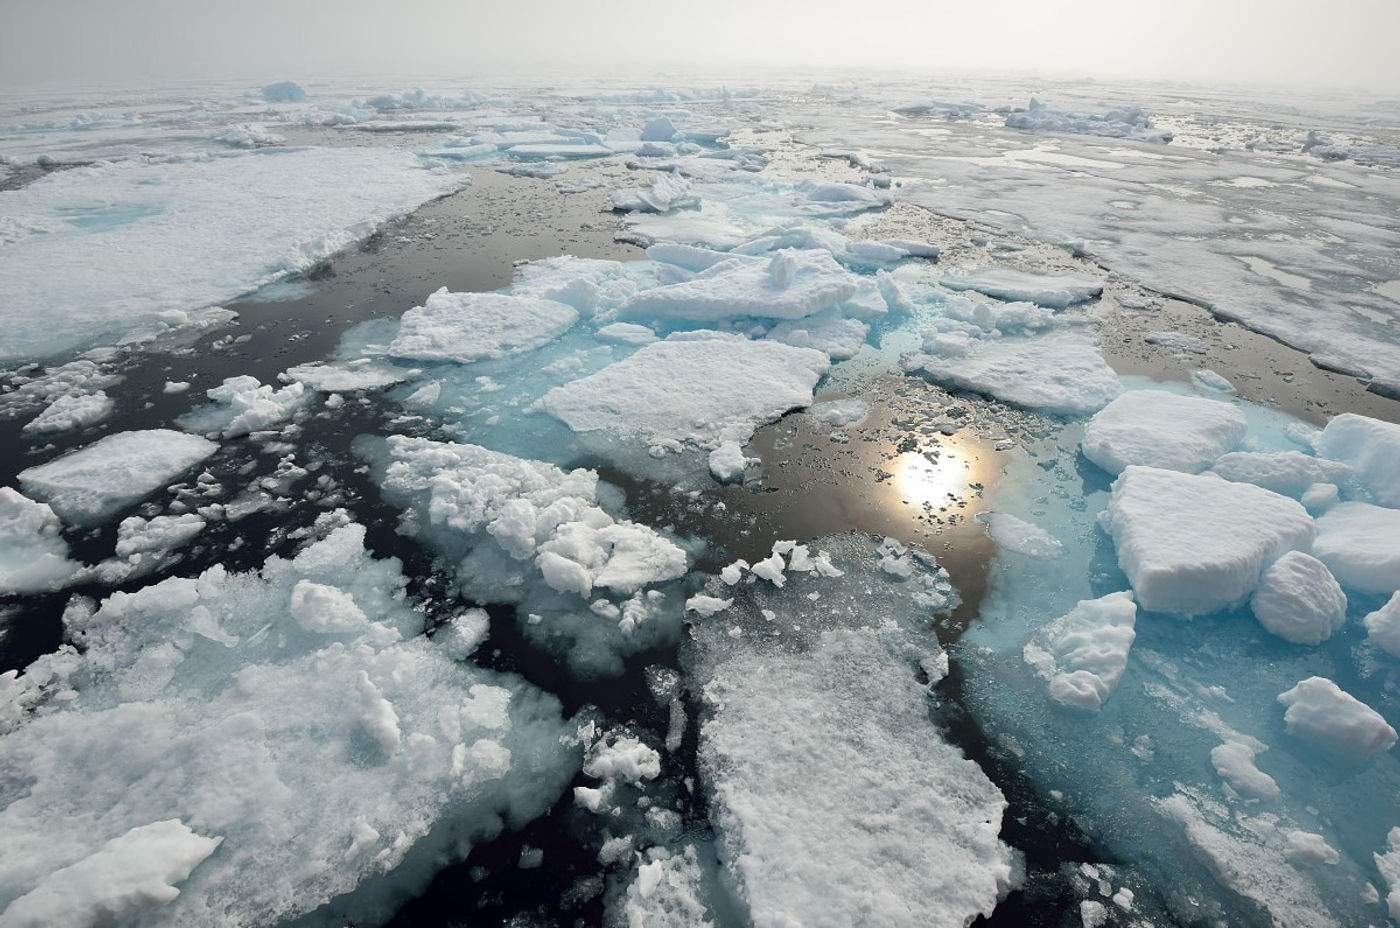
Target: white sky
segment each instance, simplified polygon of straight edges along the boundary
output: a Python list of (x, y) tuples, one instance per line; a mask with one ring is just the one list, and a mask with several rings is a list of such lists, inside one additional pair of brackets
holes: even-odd
[(465, 77), (540, 69), (584, 70), (600, 76), (645, 78), (661, 70), (695, 72), (739, 82), (763, 69), (869, 67), (909, 69), (935, 74), (1032, 72), (1052, 76), (1290, 85), (1400, 93), (1400, 0), (806, 0), (698, 0), (682, 4), (656, 0), (260, 0), (0, 0), (0, 85), (8, 89), (37, 85), (223, 78), (263, 80), (365, 75)]

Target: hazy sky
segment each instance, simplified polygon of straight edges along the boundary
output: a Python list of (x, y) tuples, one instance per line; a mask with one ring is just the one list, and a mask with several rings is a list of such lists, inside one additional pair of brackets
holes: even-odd
[(701, 0), (691, 3), (625, 0), (221, 0), (0, 0), (0, 82), (3, 86), (212, 78), (305, 79), (336, 74), (453, 76), (554, 67), (611, 76), (644, 77), (660, 69), (707, 70), (715, 77), (738, 81), (758, 68), (891, 67), (938, 73), (1031, 71), (1059, 76), (1352, 87), (1400, 95), (1400, 0), (806, 0)]

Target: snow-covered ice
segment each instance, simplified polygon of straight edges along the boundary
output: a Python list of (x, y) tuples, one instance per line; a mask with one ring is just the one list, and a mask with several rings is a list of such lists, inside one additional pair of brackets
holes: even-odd
[(414, 360), (468, 362), (517, 354), (544, 345), (571, 327), (578, 319), (578, 314), (572, 307), (553, 300), (489, 293), (451, 293), (444, 287), (429, 296), (424, 305), (410, 310), (403, 315), (398, 333), (387, 350), (391, 356)]
[(1050, 698), (1065, 707), (1097, 712), (1118, 686), (1126, 666), (1130, 649), (1134, 640), (1137, 608), (1131, 592), (1118, 592), (1093, 600), (1082, 601), (1069, 613), (1049, 622), (1028, 641), (1024, 650), (1025, 659), (1046, 682)]
[(1085, 456), (1111, 474), (1117, 474), (1130, 465), (1145, 465), (1193, 473), (1206, 469), (1225, 452), (1236, 446), (1246, 433), (1246, 418), (1239, 409), (1228, 403), (1156, 390), (1131, 390), (1109, 403), (1086, 424), (1081, 446)]
[(1327, 639), (1341, 627), (1346, 617), (1347, 599), (1340, 586), (1324, 564), (1311, 555), (1296, 550), (1287, 552), (1265, 569), (1251, 600), (1251, 608), (1255, 616), (1267, 630), (1294, 644), (1315, 645)]
[(1362, 762), (1379, 752), (1389, 750), (1397, 742), (1396, 732), (1379, 713), (1339, 688), (1332, 680), (1314, 676), (1299, 682), (1292, 688), (1278, 695), (1278, 701), (1286, 707), (1284, 718), (1288, 732), (1346, 761)]
[(1317, 538), (1312, 550), (1345, 587), (1367, 593), (1388, 595), (1400, 589), (1400, 510), (1375, 506), (1368, 503), (1352, 501), (1340, 503), (1329, 508), (1317, 519)]
[(1051, 308), (1060, 309), (1097, 298), (1103, 291), (1103, 280), (1079, 273), (1032, 273), (1012, 268), (986, 267), (963, 272), (946, 274), (939, 281), (945, 287), (957, 290), (971, 290), (1009, 302), (1024, 301)]
[(0, 594), (32, 593), (61, 588), (76, 576), (82, 566), (69, 559), (67, 545), (59, 535), (62, 525), (50, 506), (29, 499), (10, 487), (0, 487)]

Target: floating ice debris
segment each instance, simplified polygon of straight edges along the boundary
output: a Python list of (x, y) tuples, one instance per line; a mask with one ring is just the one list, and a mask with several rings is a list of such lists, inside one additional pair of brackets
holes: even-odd
[(750, 464), (757, 463), (759, 459), (746, 457), (738, 441), (726, 441), (710, 452), (708, 461), (711, 474), (722, 483), (740, 479)]
[(194, 431), (218, 433), (225, 438), (233, 438), (279, 426), (305, 408), (311, 398), (302, 382), (294, 382), (279, 389), (263, 384), (249, 374), (225, 379), (220, 386), (206, 391), (206, 395), (213, 403), (180, 417), (181, 426)]
[(1262, 799), (1277, 799), (1280, 794), (1280, 789), (1275, 779), (1257, 768), (1256, 756), (1266, 749), (1262, 745), (1240, 741), (1231, 741), (1214, 747), (1210, 753), (1211, 762), (1219, 775), (1234, 789), (1247, 796)]
[(41, 357), (139, 332), (152, 332), (189, 321), (188, 313), (225, 302), (293, 272), (302, 271), (369, 234), (380, 223), (463, 185), (464, 175), (424, 168), (418, 158), (403, 151), (354, 148), (266, 150), (199, 160), (150, 164), (134, 161), (103, 163), (53, 174), (6, 195), (9, 237), (0, 254), (0, 279), (6, 280), (7, 298), (0, 310), (0, 323), (6, 332), (0, 357)]
[(636, 211), (659, 213), (667, 213), (673, 210), (697, 206), (700, 199), (692, 193), (690, 183), (678, 174), (652, 174), (650, 186), (622, 188), (613, 192), (611, 196), (612, 205), (615, 210), (627, 212)]
[(627, 889), (622, 908), (625, 928), (713, 928), (714, 924), (704, 901), (701, 887), (703, 878), (694, 845), (687, 845), (681, 853), (672, 854), (662, 849), (654, 849), (649, 860), (639, 865), (636, 877)]
[(600, 338), (625, 344), (640, 345), (648, 344), (657, 340), (657, 335), (652, 329), (634, 323), (614, 322), (599, 328), (596, 333)]
[(1205, 369), (1201, 369), (1191, 372), (1191, 383), (1199, 389), (1209, 390), (1221, 393), (1234, 393), (1235, 389), (1232, 383), (1227, 379), (1213, 370)]
[(1400, 510), (1374, 506), (1367, 503), (1351, 501), (1339, 503), (1327, 509), (1317, 519), (1317, 539), (1312, 548), (1313, 553), (1323, 561), (1344, 587), (1367, 593), (1388, 595), (1400, 589)]
[(648, 121), (641, 131), (640, 137), (641, 141), (664, 142), (669, 142), (675, 139), (679, 132), (673, 122), (666, 116), (657, 116)]
[(775, 325), (764, 338), (797, 347), (808, 347), (822, 351), (834, 360), (848, 359), (856, 355), (865, 343), (870, 329), (869, 325), (856, 319), (843, 318), (834, 310), (826, 310), (819, 314), (796, 320), (788, 320)]
[(32, 501), (10, 487), (0, 487), (0, 595), (34, 593), (60, 589), (73, 579), (81, 569), (81, 565), (68, 559), (68, 546), (60, 536), (61, 523), (48, 505)]
[(1340, 628), (1345, 620), (1347, 601), (1342, 589), (1323, 563), (1311, 555), (1296, 550), (1287, 552), (1265, 569), (1251, 600), (1251, 609), (1261, 624), (1272, 633), (1295, 644), (1316, 645), (1324, 641)]
[(1330, 679), (1314, 676), (1301, 681), (1291, 689), (1279, 695), (1278, 699), (1286, 708), (1284, 718), (1287, 731), (1346, 761), (1364, 762), (1377, 753), (1390, 749), (1397, 741), (1396, 731), (1377, 712), (1342, 690)]
[(848, 205), (858, 209), (872, 209), (886, 207), (891, 201), (888, 193), (883, 193), (871, 187), (845, 183), (805, 179), (798, 184), (795, 191), (800, 198), (813, 203)]
[(517, 354), (536, 348), (552, 340), (575, 324), (578, 312), (570, 306), (548, 299), (492, 293), (451, 293), (444, 287), (430, 295), (424, 305), (410, 310), (403, 315), (398, 332), (387, 352), (394, 357), (418, 360), (468, 362)]
[(1400, 425), (1350, 413), (1343, 413), (1331, 419), (1317, 440), (1318, 454), (1351, 465), (1357, 477), (1371, 493), (1374, 501), (1384, 506), (1400, 507), (1400, 458)]
[(1390, 829), (1387, 838), (1387, 852), (1374, 854), (1374, 861), (1389, 890), (1386, 900), (1388, 914), (1393, 919), (1400, 920), (1400, 827)]
[(795, 319), (810, 315), (851, 298), (857, 291), (857, 279), (838, 265), (828, 252), (820, 251), (784, 251), (769, 259), (735, 256), (706, 268), (690, 280), (645, 290), (622, 306), (621, 315), (629, 319), (680, 319), (698, 322), (711, 322), (742, 316), (777, 319)]
[(1099, 599), (1080, 601), (1071, 612), (1050, 622), (1033, 635), (1024, 648), (1024, 658), (1047, 683), (1050, 698), (1067, 707), (1096, 713), (1116, 689), (1126, 667), (1130, 648), (1135, 638), (1136, 607), (1131, 591), (1107, 594)]
[(262, 98), (269, 102), (299, 102), (305, 99), (306, 93), (302, 87), (293, 81), (282, 81), (264, 86), (261, 90)]
[(972, 337), (965, 333), (930, 330), (924, 333), (923, 350), (902, 360), (905, 371), (923, 371), (935, 381), (956, 388), (986, 394), (1015, 405), (1061, 415), (1088, 415), (1102, 408), (1122, 391), (1118, 377), (1100, 355), (1094, 335), (1081, 327), (1055, 330), (1036, 336)]
[(76, 862), (53, 872), (27, 893), (12, 902), (0, 916), (0, 920), (9, 928), (94, 928), (132, 917), (143, 910), (168, 904), (180, 895), (179, 885), (222, 843), (222, 837), (201, 837), (176, 818), (132, 828)]
[(1110, 473), (1117, 474), (1130, 464), (1137, 464), (1195, 473), (1205, 469), (1242, 439), (1246, 430), (1246, 417), (1240, 409), (1228, 403), (1154, 390), (1133, 390), (1125, 393), (1103, 408), (1085, 426), (1081, 447), (1086, 457)]
[(22, 471), (18, 479), (28, 495), (48, 503), (59, 516), (71, 524), (86, 525), (97, 523), (126, 506), (139, 500), (213, 453), (219, 446), (202, 438), (170, 430), (158, 429), (117, 433), (53, 461)]
[(1322, 835), (1295, 830), (1288, 833), (1286, 838), (1287, 848), (1284, 856), (1290, 861), (1300, 866), (1309, 867), (1324, 865), (1336, 866), (1340, 860), (1340, 855), (1336, 849), (1329, 845)]
[(1133, 465), (1125, 469), (1112, 486), (1112, 497), (1101, 521), (1115, 543), (1119, 564), (1127, 575), (1142, 609), (1190, 615), (1210, 613), (1242, 601), (1256, 588), (1263, 566), (1291, 549), (1307, 547), (1315, 535), (1312, 517), (1295, 501), (1255, 486), (1157, 468)]
[(252, 149), (264, 146), (284, 144), (285, 138), (269, 131), (263, 126), (252, 123), (244, 123), (230, 126), (221, 133), (215, 136), (214, 140), (233, 148)]
[(1295, 451), (1277, 452), (1230, 452), (1219, 457), (1211, 468), (1211, 472), (1232, 481), (1252, 483), (1281, 494), (1298, 497), (1304, 494), (1310, 486), (1343, 480), (1352, 474), (1352, 469), (1349, 465), (1318, 458)]
[(985, 524), (988, 535), (1001, 549), (1037, 558), (1054, 558), (1062, 556), (1065, 551), (1063, 544), (1039, 526), (1007, 513), (985, 511), (975, 516), (976, 520)]
[(1173, 137), (1172, 131), (1154, 128), (1147, 113), (1141, 107), (1133, 106), (1113, 109), (1101, 114), (1052, 111), (1032, 96), (1027, 110), (1014, 112), (1006, 116), (1005, 127), (1034, 131), (1070, 134), (1080, 134), (1132, 139), (1156, 143), (1169, 143)]
[(1203, 354), (1208, 351), (1208, 347), (1204, 341), (1195, 336), (1173, 331), (1153, 331), (1143, 337), (1146, 342), (1175, 350), (1198, 354)]
[(988, 267), (943, 275), (939, 282), (946, 288), (958, 290), (973, 290), (1008, 302), (1023, 301), (1046, 307), (1060, 309), (1097, 298), (1103, 291), (1102, 279), (1083, 274), (1065, 272), (1057, 273), (1033, 273), (1010, 268)]
[(805, 414), (816, 422), (836, 428), (858, 425), (866, 419), (870, 411), (868, 404), (864, 400), (857, 398), (833, 400), (816, 403), (806, 409)]
[(286, 377), (299, 382), (316, 391), (338, 393), (380, 389), (406, 380), (409, 374), (400, 368), (366, 359), (358, 359), (353, 361), (338, 363), (333, 362), (305, 364), (289, 368), (286, 373)]
[(103, 391), (90, 394), (71, 394), (58, 397), (36, 417), (23, 427), (22, 432), (26, 434), (44, 434), (68, 431), (97, 423), (107, 418), (114, 408), (114, 403)]
[(1363, 620), (1370, 642), (1393, 656), (1400, 657), (1400, 592), (1396, 592), (1381, 608), (1367, 614)]
[(822, 352), (711, 332), (696, 332), (647, 345), (632, 355), (588, 377), (551, 390), (542, 398), (541, 407), (579, 433), (600, 432), (613, 439), (637, 439), (650, 446), (670, 439), (712, 450), (727, 441), (747, 443), (757, 425), (811, 403), (813, 389), (830, 364)]
[[(66, 635), (82, 645), (42, 657), (21, 677), (0, 677), (1, 702), (31, 711), (4, 714), (2, 785), (25, 796), (0, 810), (0, 908), (61, 880), (65, 897), (81, 903), (92, 884), (67, 878), (126, 834), (124, 864), (158, 859), (132, 829), (175, 818), (184, 825), (165, 848), (188, 848), (179, 895), (165, 891), (162, 908), (143, 913), (143, 925), (272, 924), (325, 908), (316, 919), (331, 923), (386, 920), (404, 900), (422, 890), (442, 863), (548, 809), (577, 769), (577, 754), (561, 744), (564, 728), (556, 701), (518, 678), (466, 664), (423, 634), (424, 616), (405, 600), (398, 561), (372, 559), (364, 549), (364, 528), (353, 524), (336, 528), (289, 560), (273, 557), (257, 573), (231, 574), (217, 566), (194, 578), (175, 578), (65, 614)], [(198, 853), (186, 830), (223, 839), (216, 854)], [(364, 622), (325, 621), (352, 609)]]

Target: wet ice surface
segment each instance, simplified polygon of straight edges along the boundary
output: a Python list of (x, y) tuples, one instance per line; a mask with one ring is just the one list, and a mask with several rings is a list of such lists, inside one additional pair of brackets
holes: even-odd
[[(1393, 134), (1383, 104), (1196, 98), (1064, 86), (1035, 100), (1011, 85), (812, 87), (783, 92), (633, 88), (223, 88), (192, 102), (158, 94), (8, 103), (0, 113), (0, 241), (19, 276), (4, 393), (0, 538), (0, 924), (863, 924), (1368, 924), (1396, 910), (1399, 534), (1396, 391)], [(82, 293), (55, 290), (53, 267), (78, 268)], [(98, 328), (47, 305), (81, 299)], [(190, 267), (165, 259), (172, 240), (189, 240)]]

